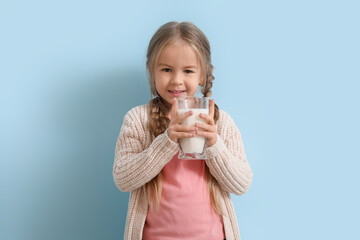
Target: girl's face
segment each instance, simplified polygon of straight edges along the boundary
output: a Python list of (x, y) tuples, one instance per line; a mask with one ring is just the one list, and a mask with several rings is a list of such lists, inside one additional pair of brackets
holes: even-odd
[(178, 42), (168, 45), (160, 56), (154, 70), (155, 84), (156, 89), (159, 94), (167, 103), (171, 103), (173, 98), (177, 98), (181, 96), (194, 96), (200, 84), (204, 83), (201, 79), (201, 69), (198, 57), (195, 51), (184, 41), (176, 41)]

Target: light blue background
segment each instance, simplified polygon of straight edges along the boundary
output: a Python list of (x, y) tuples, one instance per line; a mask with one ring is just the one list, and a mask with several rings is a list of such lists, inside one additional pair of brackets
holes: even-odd
[(359, 121), (360, 40), (359, 33), (359, 1), (321, 1), (317, 0), (289, 1), (87, 1), (8, 1), (0, 1), (0, 106), (1, 112), (0, 149), (0, 239), (8, 240), (89, 239), (122, 239), (125, 223), (128, 195), (117, 190), (111, 178), (115, 144), (125, 113), (134, 106), (148, 102), (150, 97), (145, 68), (145, 57), (147, 45), (152, 35), (160, 25), (171, 20), (193, 22), (205, 32), (211, 43), (215, 78), (213, 96), (220, 107), (230, 113), (241, 131), (248, 159), (253, 169), (254, 179), (251, 189), (243, 196), (232, 196), (237, 214), (241, 235), (243, 240), (328, 239), (360, 239), (359, 229)]

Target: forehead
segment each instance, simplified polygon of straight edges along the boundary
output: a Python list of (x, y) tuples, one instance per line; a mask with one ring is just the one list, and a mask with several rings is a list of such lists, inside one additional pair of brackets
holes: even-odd
[(200, 64), (199, 57), (196, 50), (189, 44), (185, 42), (182, 40), (178, 40), (178, 41), (170, 43), (169, 44), (165, 46), (158, 59), (158, 64), (180, 65), (192, 65), (197, 66)]

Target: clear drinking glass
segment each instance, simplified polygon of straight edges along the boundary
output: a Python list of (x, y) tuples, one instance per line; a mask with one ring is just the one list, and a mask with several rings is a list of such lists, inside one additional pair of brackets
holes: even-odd
[[(205, 122), (199, 115), (200, 113), (209, 114), (209, 98), (204, 97), (198, 98), (200, 97), (194, 97), (188, 96), (186, 97), (182, 97), (178, 98), (178, 112), (179, 114), (190, 111), (193, 111), (193, 114), (185, 119), (181, 124), (186, 125), (194, 126), (196, 122), (205, 123)], [(181, 159), (185, 159), (189, 160), (194, 159), (205, 159), (206, 140), (205, 137), (195, 135), (194, 137), (190, 138), (183, 138), (179, 139), (180, 151), (178, 158)]]

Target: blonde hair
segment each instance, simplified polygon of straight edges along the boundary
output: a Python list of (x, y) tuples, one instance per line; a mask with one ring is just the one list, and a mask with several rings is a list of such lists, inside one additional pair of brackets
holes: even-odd
[[(213, 73), (213, 66), (211, 63), (211, 58), (210, 45), (208, 40), (203, 32), (193, 24), (189, 22), (168, 22), (160, 27), (153, 36), (149, 44), (147, 54), (147, 60), (146, 64), (147, 68), (151, 94), (154, 98), (149, 102), (150, 108), (148, 126), (153, 137), (154, 138), (163, 133), (164, 133), (168, 126), (170, 121), (167, 116), (169, 112), (168, 106), (165, 101), (158, 93), (155, 86), (155, 78), (154, 73), (155, 67), (160, 56), (167, 46), (179, 40), (181, 40), (188, 44), (197, 54), (199, 58), (201, 69), (201, 77), (204, 79), (201, 91), (204, 97), (210, 97), (214, 78)], [(162, 186), (162, 171), (159, 174), (145, 185), (145, 189), (151, 208), (156, 209), (158, 208), (161, 196)], [(220, 204), (218, 196), (219, 192), (219, 186), (217, 180), (211, 175), (207, 165), (206, 168), (206, 177), (211, 203), (217, 213), (222, 214), (222, 210)], [(214, 119), (216, 123), (219, 118), (219, 109), (217, 105), (215, 105)]]

